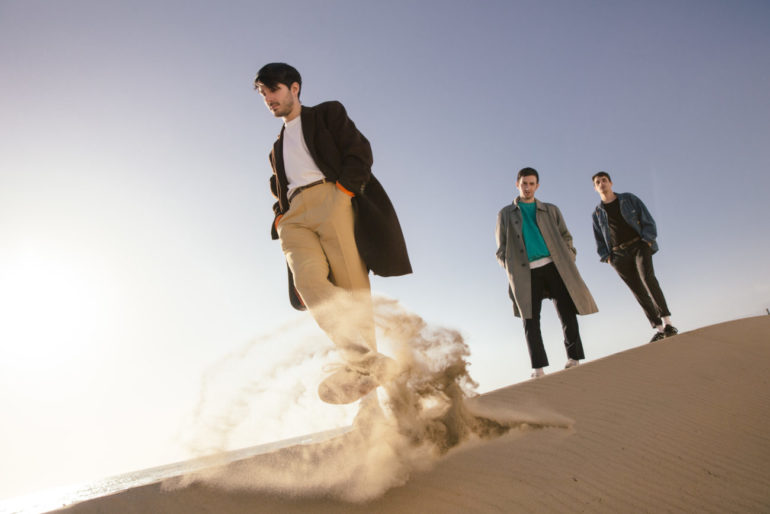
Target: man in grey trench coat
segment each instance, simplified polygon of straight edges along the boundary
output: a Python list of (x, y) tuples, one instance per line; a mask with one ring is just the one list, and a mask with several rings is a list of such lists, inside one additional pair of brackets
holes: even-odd
[(599, 311), (575, 264), (576, 250), (572, 243), (572, 237), (557, 206), (535, 200), (535, 192), (539, 186), (539, 174), (534, 168), (524, 168), (518, 172), (516, 185), (520, 195), (512, 203), (499, 211), (496, 228), (497, 250), (496, 254), (499, 264), (506, 269), (509, 285), (509, 294), (513, 302), (514, 315), (522, 318), (533, 371), (532, 378), (544, 375), (543, 368), (549, 364), (543, 343), (540, 326), (541, 305), (543, 298), (552, 298), (561, 322), (568, 359), (565, 368), (577, 366), (580, 360), (585, 358), (577, 320), (577, 314), (585, 315)]

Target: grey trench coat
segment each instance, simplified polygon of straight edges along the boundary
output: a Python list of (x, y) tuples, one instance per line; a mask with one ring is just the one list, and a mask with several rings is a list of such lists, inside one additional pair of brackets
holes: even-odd
[[(512, 204), (501, 209), (498, 215), (496, 230), (497, 248), (496, 257), (501, 266), (506, 269), (515, 316), (527, 319), (532, 318), (531, 277), (529, 263), (522, 233), (522, 219), (518, 196)], [(572, 237), (557, 206), (536, 200), (536, 221), (556, 267), (576, 307), (578, 314), (584, 315), (599, 312), (595, 301), (580, 275), (575, 264), (576, 252), (572, 242)]]

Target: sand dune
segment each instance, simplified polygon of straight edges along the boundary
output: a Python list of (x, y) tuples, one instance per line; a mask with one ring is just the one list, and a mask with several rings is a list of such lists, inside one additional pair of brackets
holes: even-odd
[[(516, 428), (493, 440), (467, 442), (435, 461), (430, 468), (412, 473), (407, 482), (366, 503), (351, 503), (324, 497), (322, 491), (301, 497), (276, 492), (218, 488), (198, 482), (183, 488), (169, 489), (157, 483), (83, 503), (58, 512), (85, 513), (271, 513), (504, 512), (770, 512), (770, 378), (770, 315), (730, 322), (689, 332), (541, 378), (479, 396), (470, 403), (474, 409), (515, 409), (531, 417), (560, 417), (572, 420), (571, 428)], [(281, 460), (281, 452), (253, 459)]]

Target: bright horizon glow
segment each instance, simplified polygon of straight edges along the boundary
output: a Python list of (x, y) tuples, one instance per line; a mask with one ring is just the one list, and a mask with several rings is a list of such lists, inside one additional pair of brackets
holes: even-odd
[(0, 329), (1, 340), (14, 342), (8, 355), (21, 370), (33, 364), (53, 368), (68, 360), (69, 356), (84, 349), (95, 330), (92, 320), (103, 320), (109, 306), (105, 305), (107, 301), (109, 284), (104, 282), (104, 276), (97, 276), (98, 270), (88, 267), (88, 261), (79, 255), (68, 255), (66, 249), (40, 247), (20, 252), (14, 262), (7, 263), (1, 271), (3, 288), (0, 304), (5, 320)]
[[(0, 3), (0, 314), (0, 499), (192, 458), (199, 449), (221, 445), (221, 422), (239, 425), (226, 444), (244, 446), (331, 428), (347, 421), (351, 412), (322, 404), (310, 394), (329, 355), (308, 357), (303, 365), (275, 374), (295, 351), (305, 356), (331, 347), (307, 314), (293, 312), (287, 301), (285, 260), (268, 232), (272, 217), (267, 154), (282, 125), (270, 115), (251, 83), (259, 66), (278, 59), (295, 65), (303, 75), (303, 104), (339, 99), (373, 146), (374, 172), (391, 196), (404, 231), (415, 274), (403, 278), (372, 278), (374, 292), (397, 300), (435, 326), (459, 329), (471, 348), (471, 373), (483, 393), (528, 379), (530, 368), (521, 321), (513, 317), (504, 274), (495, 261), (494, 229), (497, 212), (515, 197), (515, 171), (527, 165), (539, 170), (541, 178), (536, 197), (560, 207), (578, 250), (577, 265), (601, 312), (578, 319), (588, 361), (647, 343), (652, 334), (643, 313), (617, 275), (596, 256), (590, 215), (599, 200), (589, 177), (602, 168), (611, 174), (616, 192), (631, 191), (643, 199), (658, 223), (660, 251), (653, 262), (680, 331), (762, 313), (770, 306), (770, 267), (767, 263), (770, 177), (770, 31), (770, 4), (761, 1), (601, 2), (550, 0), (392, 3), (299, 0), (281, 11), (282, 21), (268, 14), (268, 4), (136, 0), (132, 2), (6, 0)], [(546, 303), (542, 321), (551, 374), (566, 360), (554, 308)]]

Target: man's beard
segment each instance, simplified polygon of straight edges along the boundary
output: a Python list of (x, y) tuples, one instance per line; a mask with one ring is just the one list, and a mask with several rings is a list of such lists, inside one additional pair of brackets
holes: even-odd
[(279, 109), (274, 110), (274, 117), (284, 117), (290, 114), (294, 107), (294, 102), (292, 99), (288, 104), (280, 106)]

